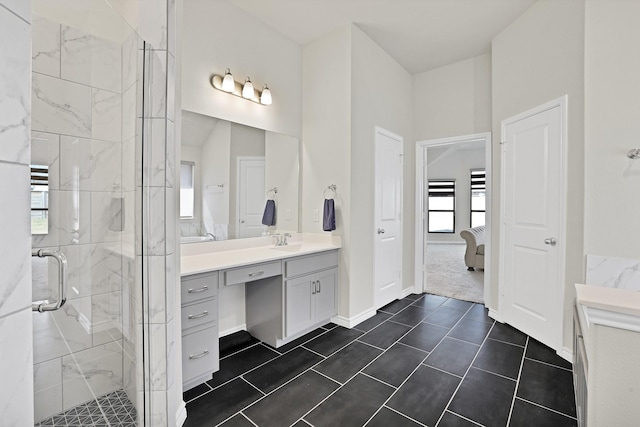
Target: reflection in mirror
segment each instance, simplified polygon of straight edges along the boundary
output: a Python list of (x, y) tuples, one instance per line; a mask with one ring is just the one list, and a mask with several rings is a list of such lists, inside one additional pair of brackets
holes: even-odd
[[(181, 243), (254, 237), (271, 234), (276, 231), (298, 231), (299, 154), (297, 138), (279, 134), (183, 110), (182, 115), (182, 166), (191, 165), (190, 173), (193, 178), (191, 191), (187, 188), (189, 180), (181, 178), (180, 206), (181, 212)], [(267, 226), (262, 223), (267, 199), (275, 200), (275, 225)], [(183, 215), (183, 205), (193, 207), (193, 216)], [(193, 196), (193, 205), (188, 198), (189, 190)], [(268, 191), (277, 187), (278, 191)]]

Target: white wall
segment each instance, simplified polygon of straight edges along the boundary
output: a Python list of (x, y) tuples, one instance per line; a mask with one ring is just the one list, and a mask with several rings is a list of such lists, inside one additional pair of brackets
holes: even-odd
[[(276, 226), (278, 230), (293, 231), (299, 231), (299, 218), (298, 214), (299, 208), (299, 139), (289, 136), (265, 131), (265, 186), (267, 190), (277, 186), (278, 191), (275, 197), (277, 206), (276, 215)], [(278, 165), (271, 168), (270, 165)]]
[[(206, 167), (202, 167), (203, 203), (202, 210), (202, 218), (205, 225), (214, 224), (229, 224), (229, 202), (230, 168), (231, 123), (226, 121), (219, 121), (203, 145), (202, 150), (202, 159), (206, 159)], [(214, 186), (219, 184), (223, 185), (222, 189)]]
[(413, 112), (414, 134), (417, 141), (485, 132), (491, 132), (491, 54), (485, 54), (413, 76)]
[(632, 148), (640, 148), (640, 50), (638, 46), (640, 39), (640, 26), (637, 21), (640, 11), (640, 1), (612, 0), (605, 1), (587, 0), (586, 5), (585, 100), (585, 195), (584, 254), (591, 254), (635, 258), (640, 258), (640, 166), (640, 160), (629, 160), (625, 154)]
[(412, 129), (412, 80), (410, 74), (356, 26), (352, 24), (351, 95), (351, 227), (350, 233), (352, 244), (349, 282), (351, 299), (349, 312), (351, 317), (371, 308), (374, 303), (373, 285), (374, 257), (374, 203), (375, 125), (404, 137), (403, 176), (403, 288), (413, 287), (414, 255), (413, 231), (414, 225), (414, 192), (415, 146)]
[(455, 220), (455, 229), (453, 234), (447, 233), (427, 233), (427, 243), (438, 242), (453, 242), (462, 243), (465, 241), (460, 237), (459, 232), (470, 227), (470, 169), (481, 169), (485, 167), (485, 148), (463, 149), (454, 149), (450, 152), (451, 147), (434, 147), (427, 149), (428, 156), (427, 179), (455, 179), (456, 183)]
[[(568, 94), (568, 144), (566, 251), (566, 263), (564, 345), (571, 349), (572, 329), (572, 307), (574, 296), (573, 284), (583, 281), (583, 210), (584, 176), (583, 172), (584, 148), (584, 0), (568, 0), (564, 1), (542, 0), (536, 3), (493, 40), (492, 49), (493, 155), (493, 195), (500, 195), (501, 158), (499, 145), (501, 121), (521, 112)], [(493, 253), (491, 270), (498, 272), (499, 246), (500, 206), (499, 196), (493, 199), (492, 247)], [(486, 304), (497, 309), (498, 295), (498, 274), (492, 276), (490, 299)]]
[[(300, 137), (302, 122), (302, 48), (262, 22), (227, 2), (204, 0), (190, 0), (184, 2), (183, 63), (182, 84), (182, 107), (191, 111), (279, 133)], [(264, 84), (268, 84), (273, 96), (273, 104), (269, 106), (259, 105), (214, 89), (209, 82), (213, 74), (224, 74), (226, 67), (230, 69), (236, 81), (243, 82), (248, 75), (259, 90)], [(318, 81), (324, 82), (325, 78)]]

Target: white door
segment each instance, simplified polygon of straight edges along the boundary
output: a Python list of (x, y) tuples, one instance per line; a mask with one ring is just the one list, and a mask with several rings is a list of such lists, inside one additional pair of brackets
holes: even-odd
[(501, 270), (501, 297), (500, 312), (503, 320), (558, 351), (562, 343), (564, 279), (563, 255), (564, 251), (564, 143), (564, 111), (565, 105), (562, 99), (503, 122), (502, 172), (503, 204), (501, 235), (503, 240)]
[(262, 218), (265, 206), (265, 162), (264, 158), (259, 159), (253, 158), (240, 158), (238, 168), (238, 194), (237, 198), (238, 208), (238, 238), (253, 237), (260, 237), (265, 228), (262, 224)]
[(376, 307), (379, 308), (401, 296), (402, 282), (402, 164), (403, 142), (402, 138), (380, 128), (376, 128), (375, 143), (375, 227), (373, 231), (375, 238), (374, 273), (375, 295)]

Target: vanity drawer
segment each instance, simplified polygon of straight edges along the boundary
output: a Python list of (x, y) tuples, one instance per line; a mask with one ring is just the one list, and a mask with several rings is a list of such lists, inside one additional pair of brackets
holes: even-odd
[(182, 321), (182, 329), (183, 331), (193, 327), (199, 326), (208, 323), (213, 322), (217, 320), (217, 299), (211, 299), (206, 301), (199, 303), (182, 307), (181, 311)]
[(182, 360), (183, 382), (186, 383), (195, 378), (204, 375), (217, 371), (219, 362), (218, 358), (219, 354), (218, 327), (212, 327), (182, 337)]
[(335, 267), (338, 265), (338, 254), (337, 249), (333, 251), (327, 252), (292, 259), (285, 262), (285, 269), (286, 277), (291, 277)]
[(218, 280), (218, 271), (215, 272), (183, 277), (181, 280), (181, 303), (184, 304), (217, 296)]
[(236, 284), (245, 283), (273, 276), (281, 275), (282, 273), (281, 261), (275, 261), (266, 263), (252, 265), (247, 267), (236, 268), (225, 272), (225, 286), (235, 285)]

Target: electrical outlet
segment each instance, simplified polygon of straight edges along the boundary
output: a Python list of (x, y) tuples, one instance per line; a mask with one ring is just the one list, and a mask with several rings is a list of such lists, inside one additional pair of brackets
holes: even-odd
[(315, 209), (317, 210), (313, 210), (313, 220), (314, 222), (318, 222), (319, 220), (319, 210)]

